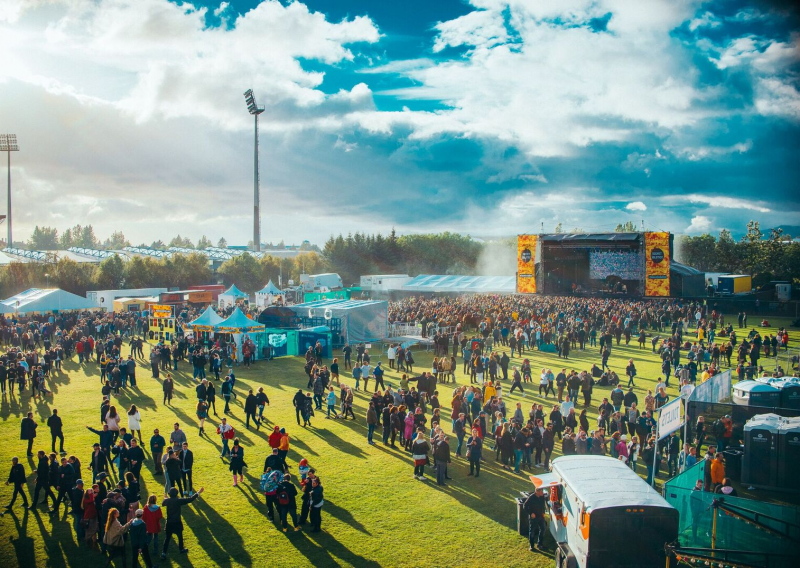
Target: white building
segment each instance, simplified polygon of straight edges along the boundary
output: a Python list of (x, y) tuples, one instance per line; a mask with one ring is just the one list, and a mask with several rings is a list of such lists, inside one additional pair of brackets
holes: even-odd
[(408, 282), (412, 279), (409, 275), (403, 274), (390, 274), (388, 275), (365, 275), (360, 277), (360, 286), (362, 290), (376, 292), (387, 292), (393, 290), (399, 290)]
[(102, 308), (107, 311), (113, 311), (114, 307), (114, 300), (120, 298), (140, 298), (156, 296), (169, 290), (166, 288), (163, 287), (159, 288), (147, 288), (114, 290), (86, 291), (86, 298), (96, 303)]

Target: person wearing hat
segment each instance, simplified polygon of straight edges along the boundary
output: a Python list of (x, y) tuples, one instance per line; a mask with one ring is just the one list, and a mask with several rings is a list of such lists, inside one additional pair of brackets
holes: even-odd
[(146, 524), (143, 519), (144, 509), (136, 509), (134, 518), (131, 522), (129, 530), (133, 566), (137, 566), (139, 555), (143, 558), (146, 568), (152, 568), (153, 565), (151, 559), (149, 549), (147, 545), (147, 529)]
[(166, 511), (167, 517), (165, 525), (165, 539), (161, 555), (161, 559), (166, 559), (168, 549), (172, 536), (176, 535), (178, 539), (178, 544), (180, 553), (187, 553), (188, 549), (184, 547), (183, 534), (183, 527), (181, 513), (182, 506), (190, 503), (199, 498), (204, 491), (204, 488), (200, 488), (198, 492), (189, 497), (185, 498), (179, 498), (178, 488), (172, 487), (169, 491), (169, 496), (165, 498), (162, 504), (162, 508)]
[(296, 497), (298, 492), (291, 480), (291, 475), (287, 472), (283, 477), (283, 481), (279, 486), (277, 491), (278, 511), (283, 532), (288, 532), (287, 516), (291, 516), (295, 531), (299, 531), (300, 527), (298, 523), (298, 519), (296, 507)]

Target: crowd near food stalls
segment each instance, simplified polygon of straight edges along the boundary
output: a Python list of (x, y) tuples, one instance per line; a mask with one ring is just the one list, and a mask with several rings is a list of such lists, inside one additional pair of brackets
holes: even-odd
[[(289, 307), (301, 318), (307, 318), (311, 320), (321, 318), (326, 322), (330, 322), (327, 326), (334, 330), (338, 336), (332, 337), (333, 344), (337, 345), (345, 343), (353, 344), (380, 341), (388, 336), (388, 302), (371, 300), (364, 301), (354, 300), (323, 300), (319, 301), (301, 304)], [(338, 320), (338, 325), (334, 325), (334, 320)]]
[[(86, 298), (96, 303), (102, 308), (108, 311), (122, 311), (116, 309), (116, 301), (126, 299), (138, 299), (156, 297), (169, 290), (165, 287), (156, 287), (152, 288), (143, 288), (110, 290), (86, 291)], [(143, 307), (139, 311), (146, 309)]]
[(260, 308), (265, 308), (277, 304), (284, 304), (285, 300), (284, 293), (277, 287), (273, 283), (271, 279), (264, 288), (256, 292), (256, 305)]
[(255, 345), (255, 350), (254, 359), (261, 359), (264, 354), (264, 349), (267, 345), (267, 338), (265, 332), (265, 326), (249, 318), (237, 307), (228, 318), (217, 324), (215, 331), (215, 336), (222, 334), (228, 334), (232, 340), (236, 343), (238, 356), (242, 358), (242, 345), (245, 340), (249, 338)]
[(80, 310), (96, 310), (101, 309), (96, 302), (60, 289), (47, 289), (31, 288), (0, 302), (0, 312), (10, 314), (45, 313)]
[(238, 305), (239, 304), (249, 304), (249, 295), (238, 289), (234, 283), (224, 292), (218, 296), (218, 308), (225, 308)]

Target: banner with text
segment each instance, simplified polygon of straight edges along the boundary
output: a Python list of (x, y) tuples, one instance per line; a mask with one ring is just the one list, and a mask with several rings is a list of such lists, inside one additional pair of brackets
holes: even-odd
[(536, 248), (538, 239), (537, 235), (518, 235), (518, 253), (517, 290), (518, 293), (536, 293), (535, 268), (535, 262)]
[(660, 408), (658, 420), (658, 436), (660, 440), (668, 436), (673, 432), (678, 430), (683, 426), (684, 422), (682, 414), (683, 400), (679, 397)]
[(651, 297), (668, 297), (670, 293), (670, 275), (669, 232), (645, 232), (645, 295)]

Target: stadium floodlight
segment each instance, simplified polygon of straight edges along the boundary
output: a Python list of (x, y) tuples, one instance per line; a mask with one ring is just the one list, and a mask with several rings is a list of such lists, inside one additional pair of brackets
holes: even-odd
[(248, 89), (244, 94), (245, 100), (249, 114), (254, 115), (255, 131), (254, 156), (254, 219), (253, 252), (260, 252), (260, 190), (259, 167), (259, 140), (258, 117), (265, 110), (263, 106), (258, 106), (252, 89)]
[(7, 214), (6, 218), (7, 222), (7, 247), (13, 247), (12, 232), (12, 210), (11, 187), (11, 175), (10, 156), (12, 151), (19, 151), (16, 134), (0, 134), (0, 151), (4, 151), (7, 153), (8, 183), (7, 208)]

